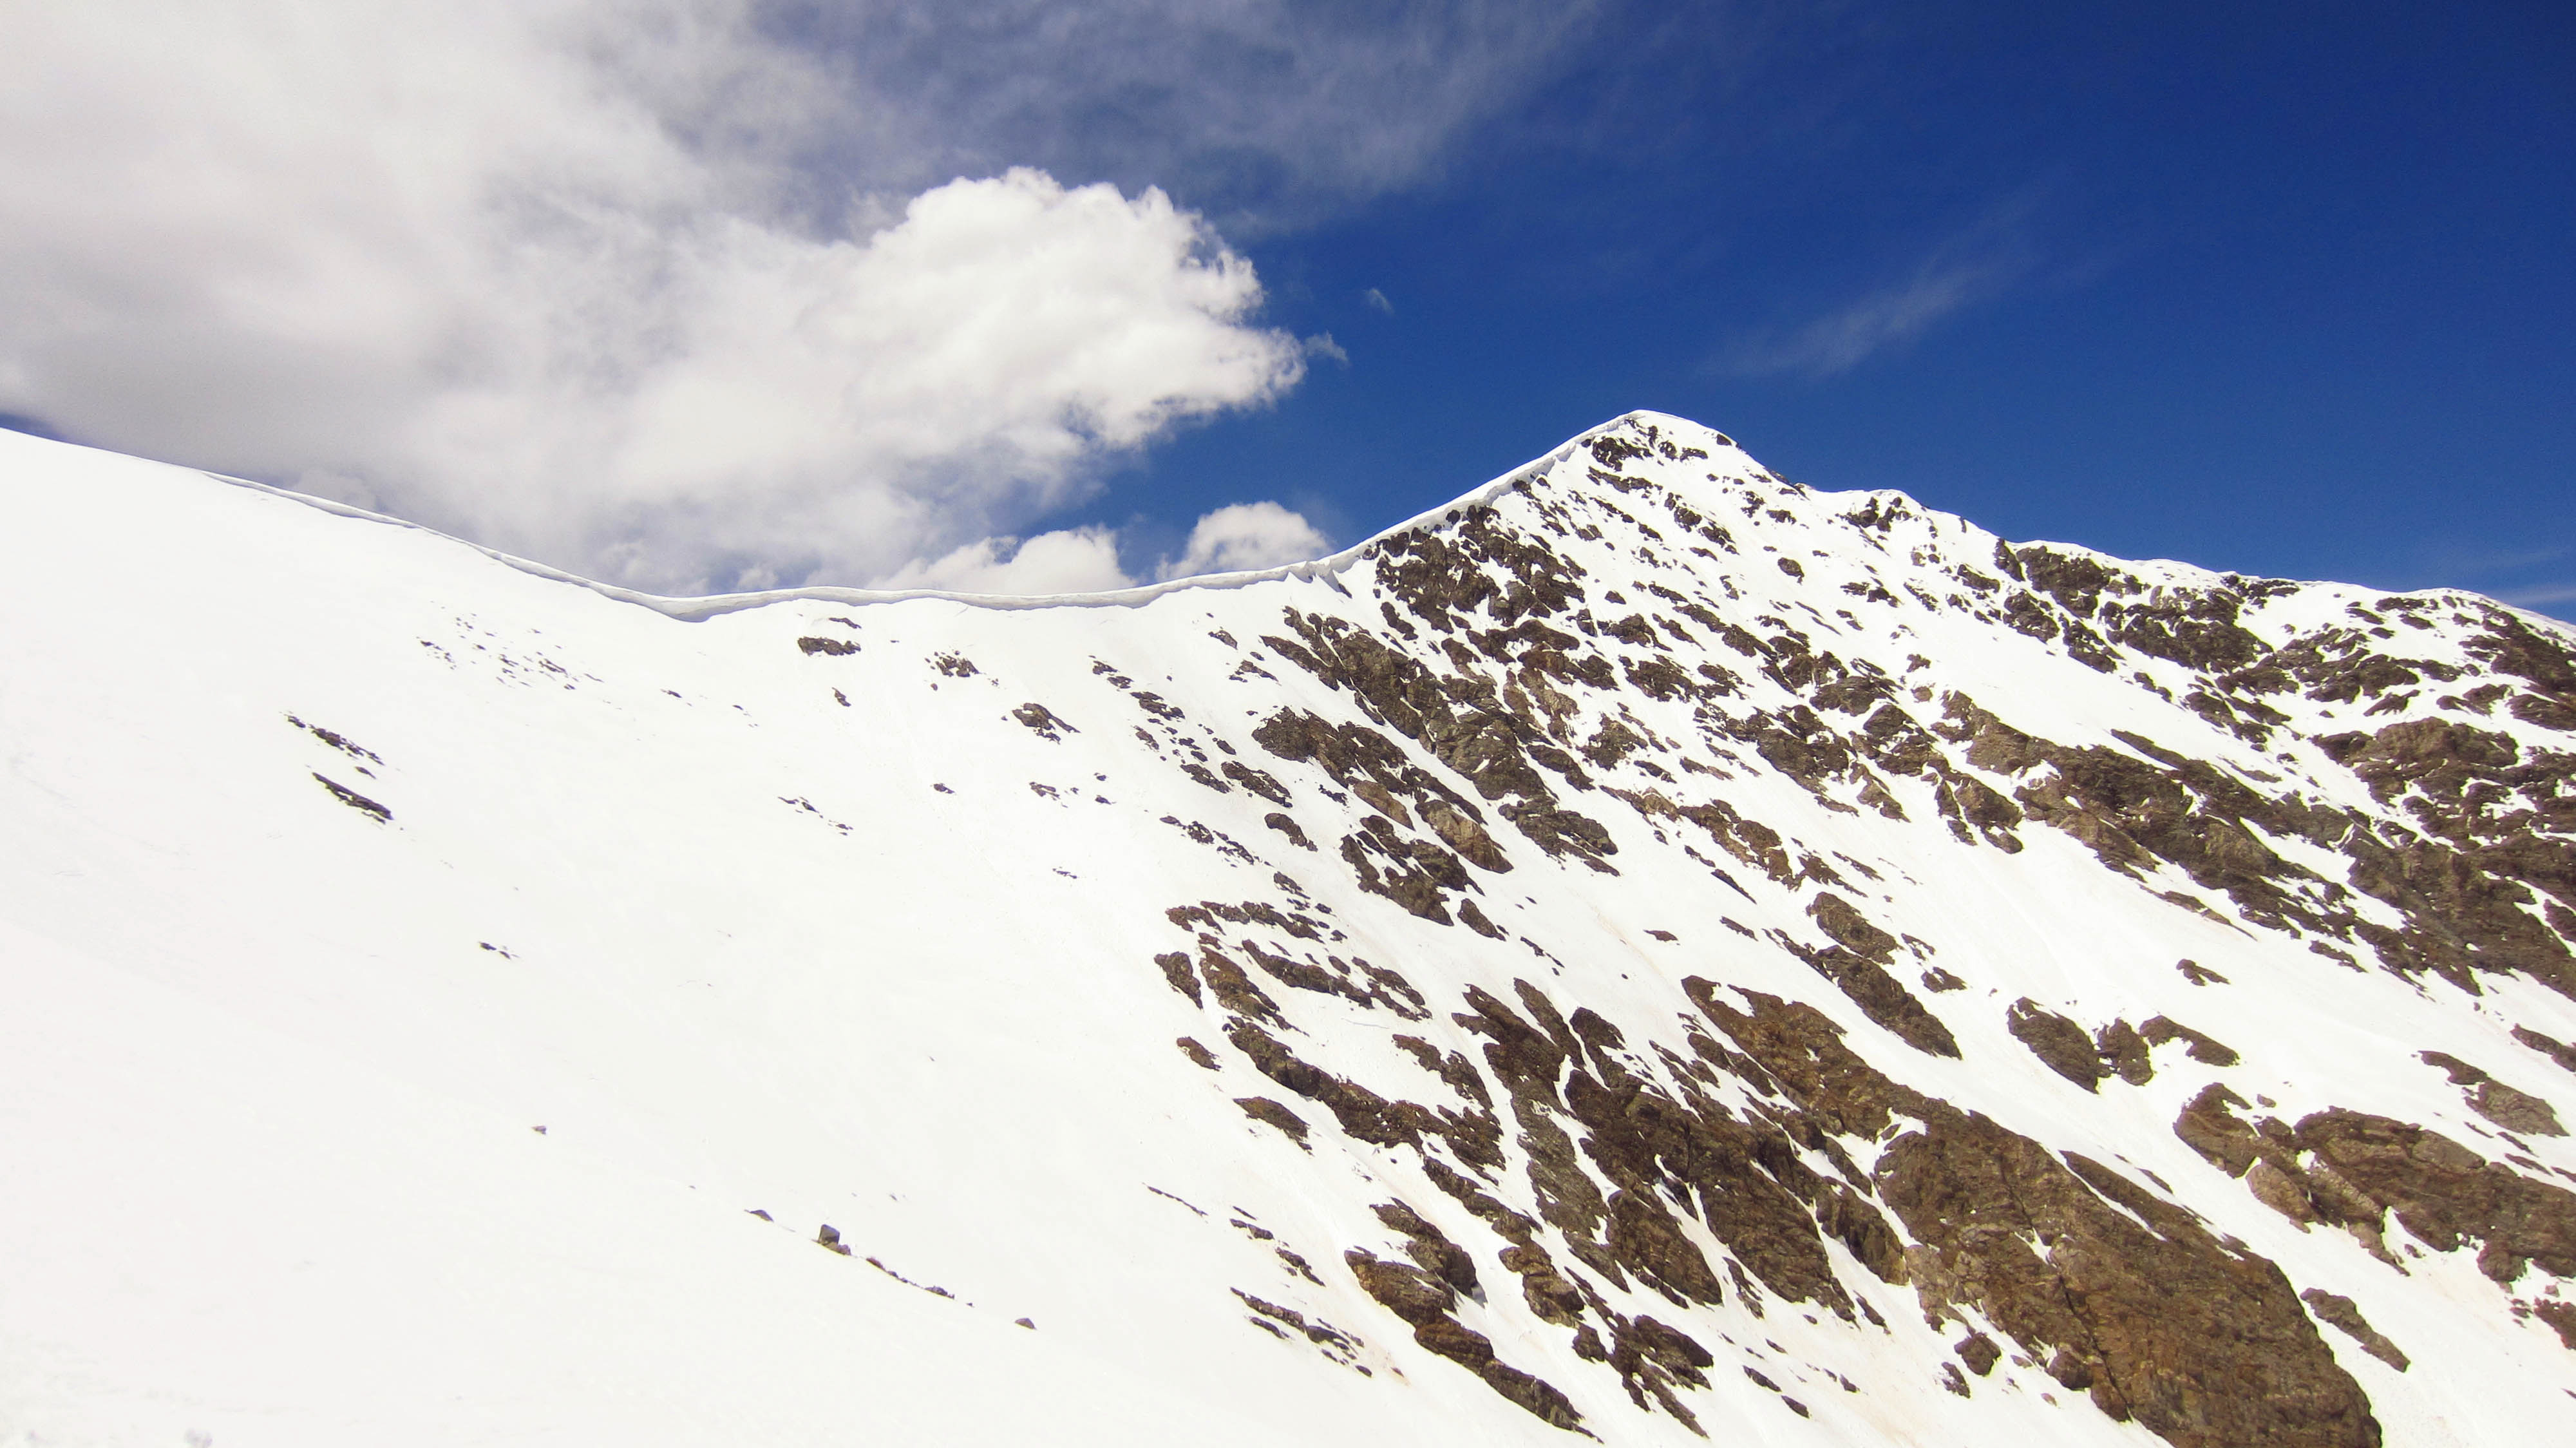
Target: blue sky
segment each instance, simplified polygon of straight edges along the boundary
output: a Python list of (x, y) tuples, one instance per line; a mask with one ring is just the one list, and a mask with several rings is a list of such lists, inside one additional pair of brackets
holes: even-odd
[(1188, 433), (1095, 507), (1184, 515), (1199, 501), (1277, 495), (1349, 538), (1422, 509), (1604, 417), (1641, 405), (1709, 421), (1788, 476), (1823, 488), (1899, 487), (2000, 532), (2259, 573), (2408, 587), (2456, 583), (2576, 616), (2576, 13), (2567, 6), (2277, 5), (2084, 7), (1984, 4), (1846, 8), (1783, 24), (1758, 47), (1738, 47), (1717, 13), (1606, 16), (1549, 84), (1455, 140), (1439, 175), (1322, 223), (1244, 242), (1291, 329), (1330, 332), (1349, 353), (1267, 412), (1231, 416)]
[(372, 505), (588, 574), (670, 593), (823, 582), (1043, 593), (1280, 560), (1365, 537), (1632, 407), (1701, 418), (1789, 477), (1826, 489), (1897, 487), (2002, 533), (2265, 574), (2469, 588), (2576, 616), (2576, 7), (2559, 4), (2068, 4), (1567, 0), (557, 0), (545, 7), (418, 0), (128, 0), (54, 10), (0, 53), (0, 422)]

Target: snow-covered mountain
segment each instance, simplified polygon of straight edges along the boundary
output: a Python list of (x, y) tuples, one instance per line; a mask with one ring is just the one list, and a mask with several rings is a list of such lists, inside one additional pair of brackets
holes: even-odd
[(2365, 1445), (2561, 1442), (2576, 1407), (2576, 634), (2478, 597), (2255, 579), (1998, 538), (1895, 493), (1812, 493), (1692, 422), (1634, 413), (1427, 517), (1321, 562), (1111, 595), (1025, 600), (808, 592), (671, 602), (586, 584), (415, 528), (186, 470), (0, 433), (0, 1238), (0, 1442), (57, 1444), (1603, 1443)]

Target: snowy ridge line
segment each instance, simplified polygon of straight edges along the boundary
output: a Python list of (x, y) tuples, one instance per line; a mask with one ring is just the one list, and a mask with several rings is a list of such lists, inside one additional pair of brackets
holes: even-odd
[[(2576, 638), (2576, 624), (2471, 590), (2447, 585), (2434, 585), (2412, 589), (2378, 589), (2345, 580), (2317, 579), (2278, 580), (2231, 570), (2217, 570), (2175, 559), (2130, 559), (2081, 544), (2043, 538), (2009, 541), (2014, 549), (2038, 548), (2136, 573), (2155, 568), (2200, 581), (2200, 586), (2223, 585), (2232, 581), (2290, 582), (2302, 589), (2322, 588), (2348, 590), (2356, 594), (2401, 598), (2426, 598), (2440, 603), (2471, 600), (2506, 610), (2524, 622), (2570, 638)], [(1864, 494), (1891, 493), (1920, 508), (1921, 503), (1899, 489), (1852, 490)], [(1852, 496), (1848, 493), (1815, 493), (1819, 497)]]
[(745, 610), (799, 600), (864, 605), (932, 599), (1003, 611), (1061, 607), (1134, 607), (1178, 591), (1204, 588), (1231, 589), (1264, 582), (1321, 578), (1328, 582), (1361, 560), (1369, 549), (1394, 536), (1444, 526), (1452, 513), (1490, 501), (1570, 457), (1578, 443), (1571, 440), (1456, 499), (1426, 511), (1323, 558), (1265, 569), (1198, 575), (1119, 590), (1036, 595), (982, 594), (930, 589), (880, 590), (819, 586), (679, 598), (656, 595), (590, 579), (398, 517), (264, 483), (200, 469), (206, 478), (302, 504), (334, 515), (426, 533), (467, 548), (532, 576), (585, 588), (611, 600), (640, 606), (687, 623)]
[[(675, 598), (609, 584), (452, 535), (420, 523), (269, 484), (199, 468), (202, 476), (341, 516), (426, 533), (464, 547), (531, 576), (584, 588), (611, 600), (643, 607), (685, 623), (781, 603), (809, 601), (858, 606), (936, 599), (999, 612), (1051, 608), (1138, 607), (1175, 592), (1196, 589), (1229, 590), (1266, 582), (1321, 579), (1331, 586), (1373, 548), (1394, 537), (1445, 528), (1461, 510), (1488, 503), (1568, 460), (1586, 439), (1637, 419), (1696, 428), (1702, 425), (1672, 414), (1637, 408), (1585, 430), (1555, 448), (1446, 503), (1428, 509), (1322, 558), (1264, 569), (1198, 575), (1125, 589), (1036, 595), (983, 594), (931, 589), (892, 590), (818, 586)], [(2172, 559), (2126, 559), (2085, 545), (2033, 538), (2019, 542), (2135, 570), (2156, 568), (2208, 581), (2255, 577)], [(2463, 588), (2437, 586), (2384, 592), (2395, 597), (2446, 596), (2479, 600), (2556, 634), (2576, 639), (2576, 624)], [(1951, 517), (1975, 529), (1966, 518), (1931, 508), (1901, 489), (1818, 490), (1797, 484), (1805, 495), (1827, 505), (1838, 499), (1892, 496), (1919, 510)], [(2337, 580), (2289, 580), (2303, 587), (2338, 586)]]

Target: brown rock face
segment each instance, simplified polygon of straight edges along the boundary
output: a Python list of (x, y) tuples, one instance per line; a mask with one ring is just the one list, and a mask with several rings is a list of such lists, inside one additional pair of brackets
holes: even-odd
[(1610, 1197), (1606, 1239), (1614, 1259), (1669, 1297), (1679, 1301), (1715, 1304), (1723, 1300), (1722, 1287), (1703, 1254), (1683, 1232), (1672, 1214), (1650, 1195), (1623, 1189)]
[(2187, 1041), (2186, 1054), (2193, 1060), (2221, 1067), (2235, 1066), (2240, 1059), (2237, 1052), (2206, 1035), (2162, 1016), (2156, 1016), (2147, 1021), (2140, 1029), (2141, 1037), (2151, 1045), (2161, 1045), (2176, 1040)]
[(2549, 1102), (2498, 1082), (2490, 1081), (2481, 1084), (2470, 1096), (2472, 1108), (2490, 1121), (2509, 1130), (2529, 1135), (2564, 1136), (2568, 1134)]
[[(1488, 993), (1470, 988), (1467, 998), (1479, 1013), (1459, 1020), (1492, 1039), (1486, 1057), (1512, 1097), (1543, 1213), (1567, 1234), (1573, 1254), (1614, 1281), (1630, 1274), (1677, 1304), (1722, 1302), (1720, 1279), (1665, 1203), (1695, 1203), (1703, 1222), (1764, 1286), (1793, 1302), (1815, 1302), (1846, 1318), (1855, 1310), (1822, 1245), (1828, 1235), (1843, 1241), (1873, 1271), (1893, 1281), (1902, 1278), (1902, 1248), (1877, 1208), (1849, 1187), (1828, 1182), (1803, 1164), (1791, 1130), (1808, 1132), (1808, 1145), (1825, 1141), (1813, 1122), (1741, 1119), (1704, 1096), (1686, 1090), (1678, 1099), (1620, 1065), (1620, 1034), (1586, 1009), (1560, 1018), (1542, 992), (1522, 983), (1523, 1005), (1539, 1018), (1536, 1025)], [(1605, 1197), (1579, 1167), (1586, 1159), (1615, 1189)], [(1585, 1130), (1578, 1159), (1573, 1138), (1558, 1122), (1568, 1119)]]
[(2116, 1419), (2134, 1420), (2182, 1448), (2267, 1444), (2366, 1448), (2381, 1436), (2362, 1391), (2335, 1363), (2285, 1276), (2269, 1261), (2218, 1242), (2196, 1218), (2086, 1157), (2057, 1158), (2034, 1141), (1889, 1080), (1842, 1045), (1839, 1029), (1812, 1008), (1745, 991), (1750, 1011), (1729, 1009), (1706, 982), (1691, 982), (1694, 999), (1802, 1107), (1844, 1132), (1877, 1138), (1900, 1116), (1922, 1123), (1889, 1142), (1872, 1173), (1880, 1195), (1918, 1245), (1908, 1256), (1927, 1312), (1972, 1305), (2069, 1388), (2089, 1391), (2096, 1405)]
[(2576, 1047), (2559, 1041), (2523, 1026), (2515, 1026), (2512, 1032), (2517, 1041), (2546, 1056), (2570, 1072), (2576, 1072)]
[(1306, 1144), (1309, 1133), (1308, 1125), (1292, 1111), (1277, 1101), (1263, 1097), (1237, 1098), (1236, 1104), (1248, 1116), (1281, 1131), (1302, 1147)]
[(2354, 1228), (2375, 1251), (2388, 1212), (2419, 1240), (2443, 1252), (2481, 1242), (2477, 1264), (2494, 1281), (2510, 1286), (2531, 1263), (2559, 1277), (2576, 1276), (2576, 1193), (2515, 1172), (2420, 1126), (2339, 1108), (2312, 1114), (2292, 1127), (2267, 1117), (2249, 1124), (2233, 1114), (2247, 1104), (2221, 1085), (2201, 1091), (2175, 1124), (2176, 1134), (2220, 1168), (2247, 1179), (2262, 1200), (2288, 1216)]
[[(1931, 1260), (1917, 1269), (1925, 1297), (1971, 1302), (2070, 1387), (2084, 1386), (2107, 1415), (2136, 1421), (2182, 1448), (2211, 1448), (2248, 1443), (2371, 1445), (2381, 1440), (2366, 1399), (2315, 1334), (2286, 1277), (2269, 1261), (2220, 1246), (2192, 1217), (2079, 1156), (2071, 1168), (1984, 1117), (1937, 1107), (1923, 1129), (1898, 1138), (1878, 1165), (1883, 1194), (1909, 1232), (1928, 1243)], [(2148, 1231), (2111, 1200), (2157, 1225)]]
[(2367, 1322), (2352, 1299), (2316, 1289), (2308, 1289), (2300, 1295), (2317, 1319), (2350, 1337), (2374, 1357), (2401, 1372), (2406, 1371), (2411, 1364), (2405, 1354)]
[(2576, 1305), (2561, 1301), (2542, 1301), (2532, 1305), (2532, 1310), (2556, 1332), (2563, 1346), (2576, 1352)]
[(2098, 1054), (2111, 1071), (2130, 1086), (2144, 1086), (2153, 1080), (2154, 1070), (2149, 1041), (2123, 1019), (2104, 1028), (2097, 1036)]
[(1414, 1334), (1415, 1341), (1428, 1350), (1481, 1374), (1495, 1360), (1490, 1339), (1459, 1324), (1453, 1319), (1444, 1315), (1417, 1325)]
[[(2576, 995), (2576, 968), (2562, 926), (2552, 930), (2535, 892), (2563, 908), (2576, 898), (2576, 842), (2566, 837), (2572, 823), (2559, 801), (2576, 770), (2576, 756), (2545, 750), (2526, 751), (2508, 736), (2451, 719), (2425, 718), (2389, 725), (2374, 734), (2344, 733), (2317, 741), (2386, 801), (2401, 798), (2430, 833), (2400, 832), (2386, 844), (2368, 836), (2348, 844), (2355, 888), (2408, 913), (2408, 927), (2374, 943), (2399, 966), (2431, 969), (2472, 989), (2475, 972), (2518, 970)], [(2487, 651), (2541, 678), (2556, 680), (2566, 669), (2567, 652), (2498, 610), (2488, 621)], [(2518, 793), (2535, 808), (2500, 809)]]
[(1811, 902), (1810, 912), (1836, 944), (1821, 951), (1789, 942), (1787, 946), (1838, 987), (1874, 1021), (1925, 1053), (1956, 1058), (1961, 1054), (1952, 1032), (1888, 971), (1899, 941), (1870, 922), (1846, 901), (1828, 891)]
[(1499, 1258), (1504, 1266), (1521, 1278), (1525, 1300), (1534, 1314), (1542, 1320), (1561, 1326), (1575, 1326), (1588, 1305), (1580, 1290), (1558, 1270), (1543, 1248), (1532, 1246), (1505, 1247)]
[(1547, 1382), (1498, 1361), (1489, 1361), (1479, 1369), (1479, 1376), (1498, 1394), (1552, 1426), (1571, 1431), (1581, 1431), (1581, 1416), (1562, 1392)]
[(1473, 1257), (1409, 1207), (1395, 1202), (1373, 1209), (1383, 1225), (1408, 1236), (1408, 1254), (1421, 1267), (1459, 1292), (1474, 1295), (1481, 1290)]
[[(2268, 795), (2225, 772), (2128, 732), (2115, 735), (2128, 750), (2068, 747), (2015, 730), (1962, 695), (1950, 694), (1937, 732), (1980, 770), (2033, 777), (2016, 792), (2027, 815), (2086, 843), (2108, 867), (2135, 874), (2158, 860), (2181, 869), (2203, 888), (2224, 891), (2250, 921), (2304, 930), (2369, 949), (2400, 974), (2429, 970), (2474, 993), (2480, 973), (2519, 971), (2576, 995), (2576, 964), (2556, 915), (2576, 903), (2576, 845), (2563, 795), (2576, 770), (2576, 754), (2525, 749), (2503, 734), (2439, 717), (2316, 739), (2385, 801), (2402, 799), (2424, 831), (2290, 796)], [(2347, 698), (2458, 671), (2416, 659), (2402, 678), (2370, 669), (2394, 664), (2343, 637), (2309, 639), (2276, 651), (2273, 663), (2234, 670), (2189, 700), (2205, 716), (2255, 738), (2286, 719), (2251, 697), (2312, 682), (2309, 698)], [(2350, 887), (2402, 912), (2403, 924), (2385, 925), (2352, 911), (2344, 887), (2284, 858), (2261, 842), (2264, 835), (2302, 838), (2346, 857)], [(2555, 678), (2564, 652), (2500, 611), (2490, 611), (2485, 647)], [(2555, 720), (2565, 705), (2552, 699), (2542, 711)]]
[(2380, 1207), (2393, 1212), (2411, 1234), (2439, 1250), (2454, 1250), (2470, 1239), (2482, 1242), (2478, 1265), (2492, 1279), (2510, 1285), (2530, 1262), (2559, 1277), (2576, 1276), (2576, 1193), (2520, 1175), (2422, 1127), (2339, 1109), (2314, 1114), (2297, 1123), (2295, 1143)]
[[(1373, 634), (1340, 621), (1290, 611), (1287, 621), (1299, 639), (1265, 636), (1263, 641), (1326, 683), (1351, 690), (1374, 714), (1470, 781), (1527, 839), (1549, 854), (1568, 855), (1596, 864), (1617, 848), (1598, 822), (1561, 806), (1539, 769), (1548, 769), (1576, 790), (1592, 788), (1578, 764), (1524, 714), (1510, 711), (1471, 678), (1440, 674)], [(1333, 772), (1342, 756), (1318, 739), (1275, 721), (1255, 738), (1283, 758), (1311, 758)], [(1415, 768), (1424, 785), (1471, 821), (1478, 817), (1474, 806)], [(1436, 592), (1439, 575), (1425, 571), (1412, 581)], [(1448, 604), (1434, 603), (1431, 612), (1446, 624)], [(1395, 783), (1381, 776), (1369, 782), (1396, 791)], [(1389, 539), (1390, 553), (1405, 545)]]
[(2467, 1087), (2466, 1099), (2472, 1110), (2505, 1129), (2527, 1135), (2562, 1136), (2568, 1134), (2549, 1102), (2498, 1081), (2482, 1069), (2443, 1052), (2431, 1051), (2419, 1053), (2425, 1063), (2444, 1069), (2452, 1084)]
[(2026, 997), (2016, 1001), (2007, 1015), (2007, 1029), (2057, 1074), (2089, 1091), (2096, 1091), (2100, 1081), (2111, 1073), (2102, 1060), (2093, 1038), (2075, 1021), (2048, 1011)]
[(1334, 1075), (1295, 1056), (1286, 1046), (1254, 1024), (1238, 1018), (1227, 1026), (1227, 1039), (1267, 1077), (1299, 1095), (1315, 1101), (1330, 1110), (1344, 1131), (1358, 1139), (1382, 1145), (1417, 1143), (1425, 1128), (1438, 1130), (1440, 1123), (1428, 1110), (1412, 1102), (1392, 1101), (1355, 1082)]
[(1346, 1255), (1346, 1262), (1365, 1292), (1404, 1321), (1419, 1327), (1446, 1320), (1456, 1302), (1455, 1292), (1446, 1283), (1415, 1266), (1381, 1260), (1364, 1250), (1354, 1249)]
[[(1544, 1381), (1496, 1360), (1491, 1339), (1457, 1322), (1451, 1314), (1458, 1299), (1449, 1282), (1416, 1266), (1384, 1261), (1364, 1250), (1352, 1249), (1344, 1259), (1363, 1289), (1383, 1306), (1413, 1326), (1416, 1344), (1475, 1373), (1495, 1392), (1555, 1427), (1577, 1431), (1582, 1418), (1562, 1392)], [(1421, 1223), (1409, 1210), (1397, 1207), (1398, 1216)]]

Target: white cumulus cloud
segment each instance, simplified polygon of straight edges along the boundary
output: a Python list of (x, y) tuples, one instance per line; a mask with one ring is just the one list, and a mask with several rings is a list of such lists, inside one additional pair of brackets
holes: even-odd
[(1256, 570), (1313, 559), (1331, 550), (1329, 541), (1301, 515), (1271, 501), (1225, 506), (1203, 515), (1195, 525), (1179, 558), (1165, 560), (1157, 571), (1158, 577), (1168, 579), (1214, 573)]
[[(39, 419), (72, 437), (346, 497), (614, 581), (672, 592), (815, 581), (1052, 591), (1122, 581), (1109, 533), (1077, 529), (1006, 541), (1095, 490), (1104, 464), (1186, 419), (1268, 402), (1299, 381), (1308, 346), (1257, 321), (1262, 290), (1250, 264), (1160, 190), (1066, 185), (1025, 167), (880, 195), (824, 186), (805, 157), (918, 128), (758, 29), (749, 0), (232, 0), (122, 0), (116, 5), (26, 7), (0, 51), (0, 412)], [(1295, 533), (1285, 508), (1206, 544), (1218, 567)]]
[(900, 589), (929, 589), (965, 593), (1025, 595), (1090, 592), (1129, 587), (1134, 581), (1119, 566), (1115, 533), (1097, 526), (1047, 532), (1027, 539), (985, 538), (930, 561), (910, 564), (883, 580), (884, 587)]

